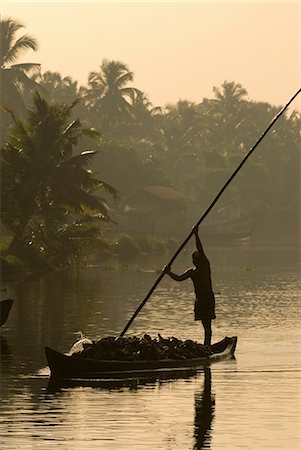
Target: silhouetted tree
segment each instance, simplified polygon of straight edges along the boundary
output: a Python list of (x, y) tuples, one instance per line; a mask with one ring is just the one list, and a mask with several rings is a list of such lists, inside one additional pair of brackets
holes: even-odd
[[(23, 95), (24, 89), (29, 88), (36, 84), (29, 78), (29, 74), (40, 70), (40, 64), (34, 63), (15, 63), (22, 52), (30, 49), (36, 51), (38, 47), (37, 40), (28, 34), (17, 37), (18, 31), (25, 27), (20, 22), (11, 18), (0, 19), (0, 78), (1, 86), (0, 101), (1, 107), (5, 107), (18, 112), (18, 114), (25, 112), (25, 105), (23, 99)], [(2, 140), (9, 121), (9, 116), (3, 112), (3, 108), (0, 109), (0, 117), (2, 136)]]
[(112, 61), (104, 60), (101, 66), (100, 72), (90, 72), (88, 80), (88, 89), (81, 91), (87, 105), (98, 117), (101, 131), (112, 136), (118, 134), (118, 128), (126, 123), (133, 120), (134, 116), (133, 108), (131, 103), (131, 99), (135, 93), (140, 92), (136, 88), (127, 86), (129, 82), (133, 81), (133, 74), (126, 65), (118, 61)]
[(70, 76), (62, 77), (60, 73), (56, 72), (46, 71), (45, 73), (41, 73), (37, 74), (32, 77), (39, 85), (40, 90), (42, 87), (41, 93), (48, 101), (51, 104), (59, 103), (70, 104), (79, 98), (79, 91), (78, 82), (72, 79)]
[[(90, 129), (84, 129), (78, 120), (70, 121), (70, 116), (74, 103), (70, 106), (62, 105), (49, 105), (37, 92), (34, 97), (34, 107), (28, 111), (28, 117), (26, 123), (14, 116), (14, 125), (10, 133), (8, 141), (1, 151), (1, 196), (3, 200), (4, 209), (1, 214), (4, 220), (14, 232), (14, 237), (10, 246), (10, 250), (16, 250), (22, 245), (30, 227), (30, 221), (35, 221), (45, 228), (46, 232), (68, 220), (66, 214), (73, 214), (91, 217), (96, 216), (103, 220), (109, 220), (108, 208), (105, 201), (94, 192), (101, 187), (116, 197), (117, 192), (113, 187), (96, 178), (87, 167), (94, 155), (95, 151), (87, 151), (74, 155), (73, 148), (83, 136), (98, 137), (97, 133)], [(10, 200), (13, 200), (13, 208), (10, 208)]]

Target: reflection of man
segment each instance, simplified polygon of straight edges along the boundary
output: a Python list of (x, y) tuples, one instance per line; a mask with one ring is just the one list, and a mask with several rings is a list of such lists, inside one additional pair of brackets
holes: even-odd
[(215, 298), (212, 290), (211, 273), (210, 264), (204, 252), (198, 233), (198, 227), (194, 227), (197, 251), (193, 251), (192, 258), (195, 267), (187, 269), (183, 274), (178, 275), (170, 271), (170, 266), (165, 266), (165, 272), (173, 279), (177, 281), (182, 281), (189, 278), (193, 281), (196, 298), (194, 308), (195, 320), (200, 320), (204, 328), (205, 335), (204, 340), (204, 345), (209, 346), (211, 345), (212, 330), (211, 325), (212, 319), (215, 319)]
[(211, 393), (211, 370), (209, 367), (204, 369), (204, 385), (203, 390), (201, 394), (197, 394), (195, 398), (195, 429), (194, 433), (195, 441), (194, 450), (200, 450), (204, 448), (209, 448), (209, 443), (211, 439), (211, 433), (212, 421), (214, 417), (215, 402), (214, 397)]

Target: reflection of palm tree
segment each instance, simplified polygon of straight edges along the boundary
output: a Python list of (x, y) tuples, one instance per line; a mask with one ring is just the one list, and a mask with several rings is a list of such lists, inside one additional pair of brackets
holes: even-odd
[(211, 431), (212, 421), (214, 417), (215, 402), (214, 397), (211, 393), (211, 369), (208, 367), (204, 369), (204, 383), (203, 390), (201, 394), (197, 394), (195, 398), (195, 434), (194, 432), (195, 441), (194, 450), (200, 450), (207, 446), (208, 449), (208, 444), (211, 439)]

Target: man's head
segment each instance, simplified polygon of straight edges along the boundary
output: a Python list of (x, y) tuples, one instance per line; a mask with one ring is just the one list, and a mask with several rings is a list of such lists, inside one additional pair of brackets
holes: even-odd
[(192, 254), (192, 260), (194, 264), (196, 267), (200, 266), (201, 262), (200, 255), (198, 251), (194, 251)]

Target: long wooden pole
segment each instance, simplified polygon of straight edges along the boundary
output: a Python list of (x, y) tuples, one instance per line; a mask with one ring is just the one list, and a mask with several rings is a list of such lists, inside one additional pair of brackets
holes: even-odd
[[(167, 266), (170, 266), (194, 234), (194, 228), (200, 225), (209, 213), (221, 196), (225, 190), (253, 152), (276, 122), (293, 101), (298, 95), (301, 91), (300, 88), (288, 102), (278, 113), (273, 119), (269, 125), (246, 155), (233, 173), (224, 185), (207, 209), (200, 218), (189, 234), (172, 257)], [(166, 272), (162, 272), (144, 299), (134, 313), (129, 321), (120, 334), (120, 338), (124, 335), (138, 314), (150, 297), (164, 276)]]

